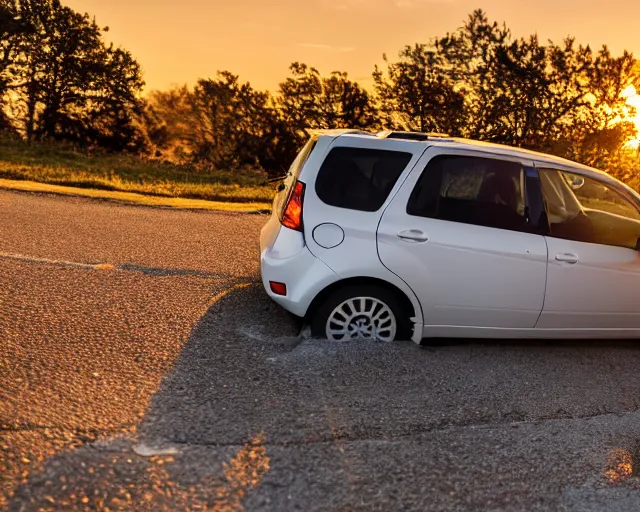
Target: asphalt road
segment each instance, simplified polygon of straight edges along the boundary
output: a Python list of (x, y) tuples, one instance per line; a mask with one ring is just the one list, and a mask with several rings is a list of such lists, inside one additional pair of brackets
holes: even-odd
[(371, 510), (576, 511), (640, 511), (640, 344), (631, 342), (475, 342), (458, 340), (421, 347), (408, 342), (388, 344), (358, 342), (338, 344), (298, 337), (299, 326), (265, 296), (258, 281), (257, 236), (265, 216), (173, 211), (70, 198), (0, 192), (0, 510), (60, 510), (367, 511)]

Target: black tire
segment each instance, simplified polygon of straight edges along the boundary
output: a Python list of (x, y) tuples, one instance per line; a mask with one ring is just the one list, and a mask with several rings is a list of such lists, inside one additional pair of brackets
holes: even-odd
[(409, 311), (402, 307), (403, 302), (402, 298), (392, 291), (375, 285), (350, 285), (339, 289), (334, 293), (318, 308), (313, 316), (310, 320), (311, 332), (314, 337), (327, 338), (326, 327), (327, 320), (334, 309), (344, 302), (352, 298), (361, 297), (369, 297), (377, 299), (387, 305), (395, 318), (396, 324), (396, 334), (394, 340), (410, 340), (412, 331)]

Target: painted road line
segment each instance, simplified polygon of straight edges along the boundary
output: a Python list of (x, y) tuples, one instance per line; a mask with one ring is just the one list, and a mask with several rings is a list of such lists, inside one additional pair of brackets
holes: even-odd
[(116, 266), (106, 263), (99, 263), (93, 264), (73, 262), (69, 261), (44, 258), (31, 257), (19, 254), (4, 253), (0, 251), (0, 258), (30, 263), (46, 264), (48, 265), (68, 267), (79, 268), (93, 270), (115, 270)]
[(50, 265), (55, 266), (91, 270), (136, 272), (155, 277), (174, 277), (189, 276), (210, 279), (245, 279), (250, 283), (259, 283), (259, 279), (230, 274), (210, 272), (201, 270), (168, 268), (152, 267), (128, 263), (117, 265), (106, 263), (84, 263), (62, 260), (27, 256), (20, 254), (6, 253), (0, 252), (0, 259), (5, 259), (29, 263)]

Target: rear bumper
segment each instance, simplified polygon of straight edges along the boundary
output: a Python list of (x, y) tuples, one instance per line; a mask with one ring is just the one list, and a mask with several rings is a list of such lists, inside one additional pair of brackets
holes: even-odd
[[(261, 275), (264, 288), (269, 296), (286, 310), (299, 317), (305, 316), (312, 301), (323, 289), (339, 279), (338, 275), (319, 259), (312, 255), (306, 246), (293, 254), (282, 257), (284, 252), (268, 242), (274, 240), (269, 236), (261, 236), (260, 255)], [(287, 296), (276, 295), (272, 292), (270, 286), (270, 281), (287, 284)]]

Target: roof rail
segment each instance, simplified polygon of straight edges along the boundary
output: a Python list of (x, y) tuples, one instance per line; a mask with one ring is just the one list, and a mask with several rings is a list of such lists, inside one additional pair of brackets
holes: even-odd
[(336, 136), (348, 134), (353, 134), (374, 136), (375, 134), (371, 132), (365, 130), (355, 129), (310, 129), (309, 131), (310, 135), (323, 135)]
[(433, 132), (419, 132), (399, 131), (387, 130), (377, 133), (378, 138), (393, 139), (401, 139), (419, 141), (426, 141), (432, 139), (451, 139), (450, 135)]

